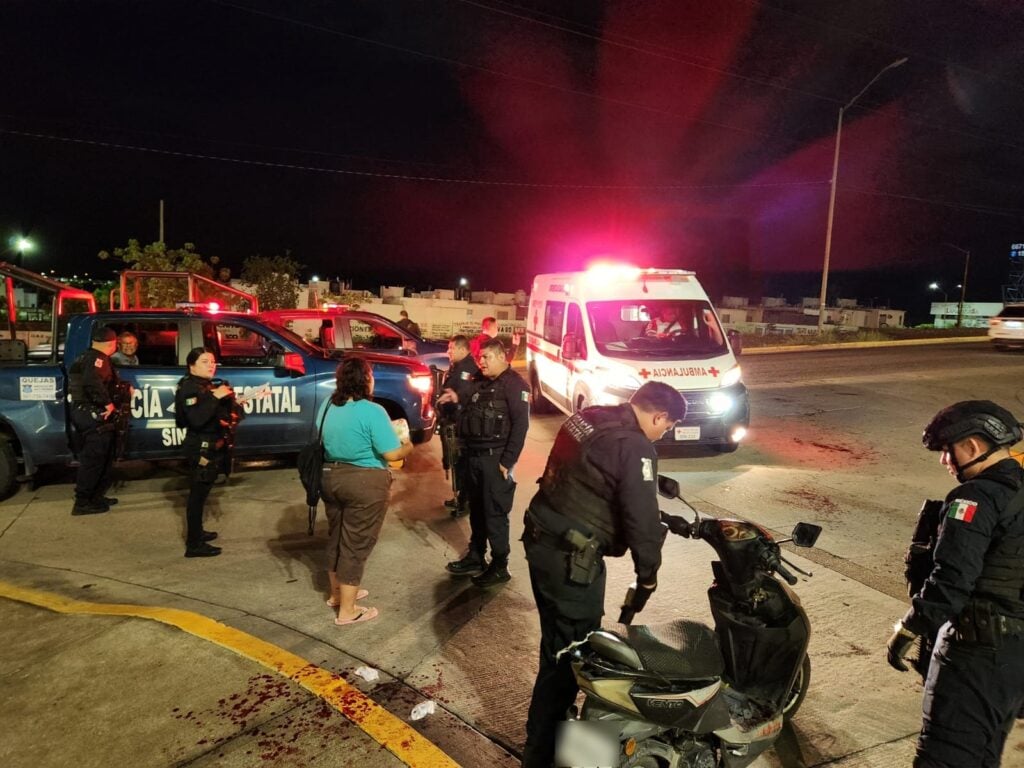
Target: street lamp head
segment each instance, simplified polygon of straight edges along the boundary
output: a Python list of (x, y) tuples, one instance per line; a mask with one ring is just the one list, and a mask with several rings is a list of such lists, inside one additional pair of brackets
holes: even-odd
[(459, 286), (464, 287), (468, 285), (468, 281), (467, 278), (463, 277), (459, 279)]
[(938, 283), (937, 282), (933, 282), (928, 285), (929, 289), (934, 290), (938, 290), (940, 287)]
[(26, 236), (19, 236), (15, 238), (14, 244), (16, 250), (22, 253), (31, 252), (34, 248), (34, 242)]

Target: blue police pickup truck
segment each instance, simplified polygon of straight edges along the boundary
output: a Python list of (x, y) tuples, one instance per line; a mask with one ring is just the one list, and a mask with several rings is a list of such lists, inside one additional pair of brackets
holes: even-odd
[[(257, 395), (244, 404), (246, 418), (237, 430), (235, 453), (238, 457), (296, 452), (315, 435), (314, 416), (320, 404), (334, 391), (337, 360), (282, 326), (264, 323), (252, 315), (204, 310), (124, 310), (70, 316), (62, 361), (55, 350), (47, 362), (31, 363), (23, 342), (4, 340), (0, 363), (0, 499), (12, 492), (18, 479), (28, 479), (43, 465), (64, 464), (73, 458), (69, 445), (67, 409), (67, 368), (90, 344), (91, 331), (97, 324), (132, 333), (139, 339), (138, 366), (117, 368), (120, 377), (135, 388), (130, 401), (130, 419), (122, 458), (155, 460), (180, 458), (184, 431), (175, 425), (174, 396), (176, 384), (186, 372), (185, 356), (197, 345), (213, 349), (219, 362), (217, 376), (227, 380), (241, 397)], [(429, 441), (434, 431), (433, 377), (429, 368), (419, 361), (369, 352), (351, 351), (371, 363), (375, 380), (374, 399), (394, 418), (407, 419), (413, 442)]]

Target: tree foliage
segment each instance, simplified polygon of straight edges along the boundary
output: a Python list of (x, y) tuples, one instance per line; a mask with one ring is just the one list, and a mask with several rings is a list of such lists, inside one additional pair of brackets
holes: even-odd
[[(161, 241), (142, 246), (138, 240), (130, 239), (125, 247), (114, 248), (112, 252), (102, 250), (98, 255), (99, 259), (119, 262), (122, 269), (162, 272), (190, 272), (226, 283), (230, 278), (230, 270), (218, 266), (219, 258), (214, 256), (206, 260), (192, 243), (186, 243), (179, 249), (170, 249)], [(130, 305), (140, 307), (174, 307), (175, 303), (189, 300), (187, 279), (175, 280), (153, 278), (138, 280), (138, 301), (132, 295)], [(195, 298), (202, 301), (207, 298), (223, 300), (222, 296), (212, 295)], [(133, 295), (137, 287), (134, 283), (131, 288)]]
[(293, 308), (297, 305), (299, 289), (298, 273), (302, 265), (293, 260), (286, 251), (286, 255), (264, 256), (257, 255), (247, 258), (244, 263), (241, 274), (242, 281), (252, 286), (261, 308), (267, 310)]

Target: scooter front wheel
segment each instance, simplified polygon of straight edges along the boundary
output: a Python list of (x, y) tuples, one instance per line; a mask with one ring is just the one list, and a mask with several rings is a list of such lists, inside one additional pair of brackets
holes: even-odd
[(782, 712), (785, 722), (790, 722), (802, 704), (806, 696), (811, 678), (811, 664), (809, 658), (805, 655), (804, 659), (796, 678), (783, 705)]

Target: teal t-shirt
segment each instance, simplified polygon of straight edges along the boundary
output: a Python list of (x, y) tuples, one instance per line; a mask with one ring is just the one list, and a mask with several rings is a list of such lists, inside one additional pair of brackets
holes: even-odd
[(400, 443), (387, 413), (383, 407), (369, 400), (350, 401), (341, 406), (332, 406), (329, 398), (318, 412), (316, 423), (318, 427), (325, 407), (330, 406), (323, 428), (326, 461), (337, 461), (368, 468), (387, 468), (387, 463), (381, 454), (400, 448)]

